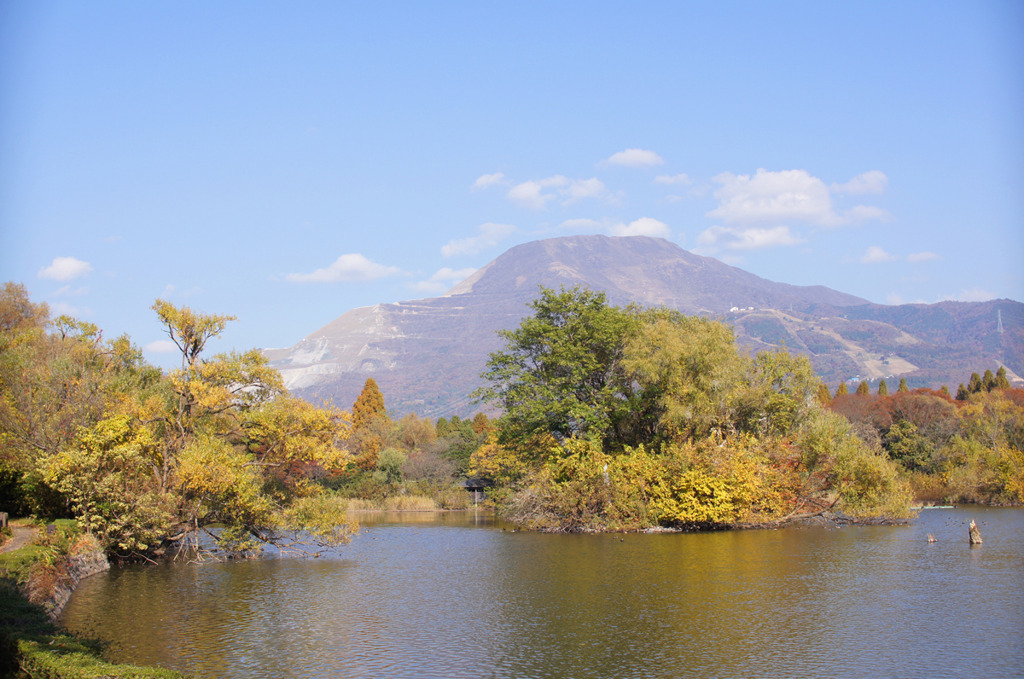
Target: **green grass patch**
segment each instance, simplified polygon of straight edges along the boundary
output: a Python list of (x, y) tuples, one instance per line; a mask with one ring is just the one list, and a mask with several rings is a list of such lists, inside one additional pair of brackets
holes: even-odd
[(62, 568), (62, 562), (85, 544), (95, 544), (83, 539), (75, 521), (58, 521), (52, 534), (42, 526), (31, 543), (16, 551), (0, 554), (0, 678), (24, 677), (55, 679), (144, 678), (181, 678), (187, 676), (167, 669), (110, 664), (102, 658), (103, 644), (98, 640), (63, 630), (50, 620), (43, 605), (33, 602), (25, 592), (41, 589), (39, 584), (53, 578)]

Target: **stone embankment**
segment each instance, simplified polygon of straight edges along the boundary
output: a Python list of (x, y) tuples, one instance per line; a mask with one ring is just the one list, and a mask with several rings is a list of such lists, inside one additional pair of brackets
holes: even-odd
[(104, 553), (99, 550), (74, 555), (68, 558), (58, 569), (60, 575), (56, 580), (49, 594), (44, 594), (42, 604), (51, 620), (56, 620), (60, 615), (74, 590), (82, 579), (94, 574), (109, 570), (110, 565)]

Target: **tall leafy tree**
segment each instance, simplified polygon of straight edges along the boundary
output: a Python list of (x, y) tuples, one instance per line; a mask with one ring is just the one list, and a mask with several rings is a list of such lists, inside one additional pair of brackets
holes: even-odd
[(888, 387), (884, 379), (880, 381), (878, 386), (877, 393), (880, 396), (887, 396), (889, 392)]
[(67, 510), (66, 498), (55, 492), (56, 487), (45, 480), (46, 461), (70, 445), (80, 430), (92, 427), (110, 410), (134, 393), (147, 389), (159, 380), (159, 371), (144, 365), (139, 351), (124, 337), (106, 342), (96, 326), (63, 316), (51, 321), (45, 305), (31, 303), (24, 286), (8, 282), (0, 293), (0, 471), (8, 482), (21, 487), (19, 498), (10, 497), (7, 501), (14, 504), (27, 503), (26, 509), (45, 515), (59, 514)]
[(390, 420), (387, 414), (383, 395), (374, 379), (370, 377), (365, 381), (363, 389), (354, 403), (352, 411), (352, 427), (349, 442), (355, 453), (355, 461), (358, 466), (365, 469), (372, 469), (376, 467), (380, 452), (384, 447), (392, 429)]
[(861, 381), (856, 391), (856, 394), (861, 395), (869, 395), (870, 392), (869, 387), (866, 381)]
[[(721, 431), (728, 428), (735, 419), (740, 404), (738, 398), (747, 376), (747, 363), (736, 351), (733, 331), (729, 326), (705, 318), (686, 316), (672, 311), (658, 310), (644, 314), (642, 323), (626, 342), (624, 364), (633, 382), (640, 386), (639, 395), (629, 406), (641, 420), (641, 440), (653, 440), (652, 424), (664, 436), (683, 439), (706, 435), (713, 430)], [(765, 381), (769, 383), (774, 379), (766, 373)]]
[(542, 435), (550, 435), (561, 441), (573, 438), (586, 438), (599, 441), (616, 436), (615, 426), (623, 417), (633, 389), (621, 366), (623, 338), (637, 323), (636, 314), (608, 305), (605, 294), (581, 288), (557, 291), (542, 288), (540, 296), (530, 304), (535, 314), (523, 320), (518, 328), (501, 333), (506, 342), (506, 349), (491, 354), (483, 376), (490, 384), (477, 392), (477, 398), (498, 404), (504, 411), (502, 422), (503, 441), (525, 442)]
[(743, 407), (736, 424), (745, 431), (762, 435), (778, 435), (787, 433), (804, 421), (817, 405), (816, 384), (821, 384), (815, 374), (808, 358), (780, 350), (759, 352), (751, 362), (743, 361), (746, 371), (741, 399)]
[(268, 402), (284, 391), (278, 372), (268, 366), (266, 358), (257, 349), (242, 353), (232, 352), (208, 358), (201, 356), (208, 342), (222, 333), (232, 316), (200, 314), (187, 307), (177, 307), (163, 300), (157, 300), (153, 307), (165, 331), (181, 352), (181, 367), (167, 375), (175, 400), (152, 420), (160, 422), (163, 453), (157, 474), (163, 489), (168, 487), (180, 454), (196, 444), (197, 440), (223, 439), (227, 436), (240, 434), (241, 418), (245, 412)]
[(905, 378), (900, 377), (900, 380), (897, 391), (899, 393), (904, 393), (909, 392), (909, 388)]

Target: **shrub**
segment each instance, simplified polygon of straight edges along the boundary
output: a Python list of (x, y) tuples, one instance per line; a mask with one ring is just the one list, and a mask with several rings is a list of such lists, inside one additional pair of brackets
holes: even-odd
[(838, 493), (842, 511), (857, 518), (879, 518), (883, 517), (900, 518), (909, 516), (912, 497), (910, 485), (895, 463), (879, 452), (872, 450), (865, 446), (844, 449), (842, 455), (837, 458), (832, 477), (833, 486)]

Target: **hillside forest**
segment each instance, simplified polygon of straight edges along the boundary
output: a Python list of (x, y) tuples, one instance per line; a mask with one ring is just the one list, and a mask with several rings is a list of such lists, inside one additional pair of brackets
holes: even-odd
[(23, 286), (8, 282), (0, 293), (0, 510), (46, 519), (73, 518), (112, 556), (152, 558), (184, 548), (251, 554), (268, 544), (303, 550), (342, 543), (356, 530), (353, 509), (460, 509), (470, 505), (465, 479), (488, 485), (487, 501), (509, 520), (537, 530), (586, 531), (774, 525), (827, 512), (863, 521), (905, 518), (916, 501), (1020, 503), (1024, 498), (1024, 391), (1010, 388), (1000, 372), (975, 376), (956, 392), (880, 387), (872, 394), (864, 383), (851, 394), (842, 384), (835, 395), (816, 377), (806, 358), (783, 351), (741, 354), (729, 325), (660, 308), (611, 307), (603, 294), (583, 289), (541, 290), (529, 317), (503, 335), (505, 348), (491, 355), (477, 399), (501, 417), (445, 418), (391, 417), (372, 377), (349, 411), (292, 397), (258, 350), (209, 355), (205, 347), (234, 319), (155, 301), (154, 316), (181, 353), (180, 367), (167, 373), (147, 363), (128, 337), (106, 339), (96, 326), (64, 316), (51, 319), (46, 305), (32, 302)]

